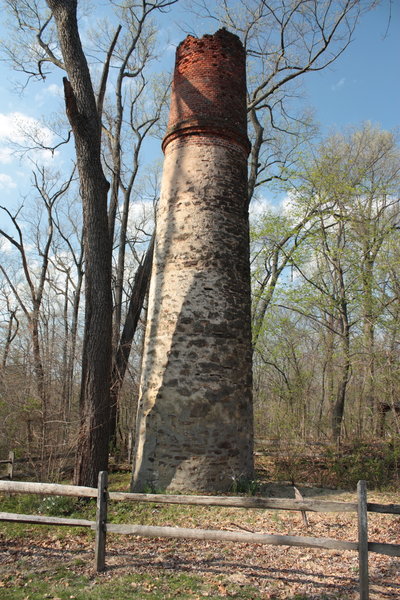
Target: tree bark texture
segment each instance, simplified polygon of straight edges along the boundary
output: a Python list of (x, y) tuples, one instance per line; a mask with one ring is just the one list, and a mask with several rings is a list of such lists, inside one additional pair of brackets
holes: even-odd
[(343, 354), (340, 370), (340, 380), (338, 384), (336, 398), (332, 410), (332, 429), (333, 439), (338, 443), (340, 442), (341, 430), (343, 422), (348, 384), (350, 379), (351, 371), (350, 340), (350, 331), (347, 302), (345, 298), (345, 288), (342, 268), (338, 267), (339, 278), (340, 282), (340, 326), (341, 342)]
[(155, 239), (154, 234), (147, 251), (143, 263), (139, 265), (136, 273), (124, 326), (113, 366), (111, 380), (111, 401), (110, 424), (110, 439), (112, 444), (116, 444), (118, 415), (118, 400), (125, 374), (128, 362), (133, 339), (135, 334), (149, 284), (153, 257)]
[(68, 78), (64, 78), (64, 87), (66, 110), (74, 135), (83, 211), (85, 261), (85, 318), (80, 406), (81, 410), (81, 426), (78, 442), (74, 479), (76, 484), (92, 486), (96, 485), (99, 470), (107, 470), (109, 433), (112, 311), (111, 282), (111, 246), (108, 229), (107, 206), (108, 183), (104, 175), (101, 163), (101, 125), (88, 67), (79, 36), (77, 20), (77, 1), (47, 0), (47, 4), (52, 11), (57, 27), (59, 42)]

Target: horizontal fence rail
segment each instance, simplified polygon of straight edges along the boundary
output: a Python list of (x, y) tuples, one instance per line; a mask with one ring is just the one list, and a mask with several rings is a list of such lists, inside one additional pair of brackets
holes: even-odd
[[(108, 492), (108, 473), (100, 472), (98, 488), (45, 483), (0, 481), (0, 493), (15, 493), (80, 497), (97, 499), (96, 521), (0, 512), (0, 521), (5, 521), (60, 526), (87, 527), (96, 531), (95, 550), (95, 567), (98, 572), (105, 568), (106, 543), (106, 534), (122, 534), (142, 537), (179, 538), (230, 542), (249, 543), (358, 551), (359, 556), (359, 572), (360, 600), (369, 600), (368, 567), (368, 553), (373, 552), (390, 556), (400, 556), (400, 545), (374, 542), (368, 542), (367, 512), (400, 515), (400, 505), (368, 503), (366, 483), (361, 481), (357, 487), (358, 503), (282, 498), (202, 496), (113, 492)], [(327, 538), (318, 538), (297, 536), (269, 535), (258, 533), (197, 529), (107, 523), (107, 509), (109, 501), (125, 501), (151, 503), (208, 506), (217, 506), (252, 509), (324, 512), (355, 513), (358, 518), (358, 542), (352, 542)]]
[[(203, 496), (160, 494), (128, 493), (121, 492), (108, 492), (109, 499), (115, 501), (128, 501), (148, 503), (191, 505), (216, 506), (243, 508), (253, 508), (279, 510), (323, 512), (357, 512), (357, 503), (335, 502), (331, 501), (299, 500), (284, 498), (245, 497), (235, 496)], [(16, 482), (0, 481), (0, 492), (81, 497), (97, 498), (98, 488), (93, 488), (80, 486), (27, 482)], [(386, 505), (376, 505), (383, 509)]]
[[(357, 513), (358, 507), (357, 503), (323, 500), (298, 500), (287, 498), (273, 498), (230, 496), (223, 497), (217, 496), (202, 496), (163, 494), (154, 494), (119, 492), (108, 492), (109, 499), (115, 501), (128, 501), (148, 503), (217, 506), (244, 508), (256, 508), (270, 510), (279, 510), (321, 512), (344, 512)], [(15, 493), (97, 498), (98, 488), (46, 483), (0, 481), (0, 493)], [(380, 504), (367, 502), (368, 512), (400, 515), (400, 504)]]
[(32, 524), (57, 525), (60, 526), (70, 526), (89, 527), (94, 528), (97, 522), (88, 520), (57, 517), (52, 517), (44, 515), (28, 515), (17, 513), (12, 513), (0, 512), (0, 521), (17, 522)]
[(271, 545), (287, 545), (301, 547), (308, 547), (328, 549), (357, 550), (359, 545), (355, 542), (350, 542), (326, 538), (317, 538), (297, 536), (274, 535), (216, 530), (191, 529), (185, 528), (114, 524), (107, 524), (106, 531), (112, 533), (132, 535), (143, 537), (158, 537), (179, 538), (203, 540), (214, 540), (244, 543), (251, 543)]

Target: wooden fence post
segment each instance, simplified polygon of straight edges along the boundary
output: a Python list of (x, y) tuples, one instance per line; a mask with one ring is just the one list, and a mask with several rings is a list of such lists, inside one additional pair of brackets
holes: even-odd
[(105, 570), (105, 559), (106, 537), (107, 508), (108, 494), (107, 488), (108, 482), (108, 475), (106, 471), (100, 471), (98, 479), (97, 508), (96, 512), (95, 545), (95, 569), (97, 572)]
[(368, 527), (367, 504), (367, 490), (366, 481), (359, 481), (357, 485), (358, 509), (358, 535), (359, 557), (359, 578), (360, 600), (369, 600), (369, 586), (368, 563)]
[(9, 457), (8, 455), (9, 461), (7, 465), (7, 477), (11, 480), (13, 479), (14, 465), (15, 454), (14, 451), (9, 451)]

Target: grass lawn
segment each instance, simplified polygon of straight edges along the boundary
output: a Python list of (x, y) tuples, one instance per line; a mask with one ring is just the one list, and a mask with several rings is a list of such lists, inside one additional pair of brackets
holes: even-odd
[(210, 582), (198, 576), (181, 573), (160, 573), (156, 575), (136, 574), (117, 576), (110, 574), (92, 576), (81, 574), (77, 574), (70, 570), (60, 567), (49, 572), (20, 574), (13, 576), (9, 576), (2, 580), (0, 590), (0, 598), (10, 600), (41, 600), (45, 599), (62, 600), (119, 600), (144, 599), (149, 600), (209, 598), (211, 600), (223, 597), (250, 599), (257, 599), (262, 598), (254, 586), (245, 586), (236, 591), (234, 585), (226, 586), (218, 581)]

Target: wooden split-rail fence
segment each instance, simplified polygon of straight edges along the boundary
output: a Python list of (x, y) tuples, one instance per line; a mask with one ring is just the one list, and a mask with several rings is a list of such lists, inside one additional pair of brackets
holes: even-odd
[[(390, 504), (376, 504), (367, 502), (367, 487), (365, 481), (359, 481), (357, 488), (357, 503), (304, 499), (219, 496), (204, 496), (108, 492), (108, 472), (99, 472), (98, 488), (43, 483), (0, 481), (0, 493), (17, 493), (97, 498), (96, 521), (78, 519), (0, 512), (0, 521), (16, 522), (62, 526), (80, 526), (95, 529), (95, 570), (100, 571), (105, 570), (106, 548), (106, 534), (113, 533), (157, 538), (161, 537), (276, 545), (283, 545), (324, 549), (351, 550), (359, 553), (359, 582), (360, 600), (369, 600), (368, 553), (372, 552), (391, 556), (400, 557), (400, 545), (368, 541), (368, 512), (382, 513), (400, 515), (400, 505)], [(358, 541), (354, 542), (334, 539), (283, 535), (269, 535), (257, 533), (170, 527), (147, 526), (132, 524), (115, 524), (107, 522), (107, 508), (109, 501), (124, 501), (194, 505), (286, 510), (292, 511), (337, 512), (356, 513), (358, 517)]]

